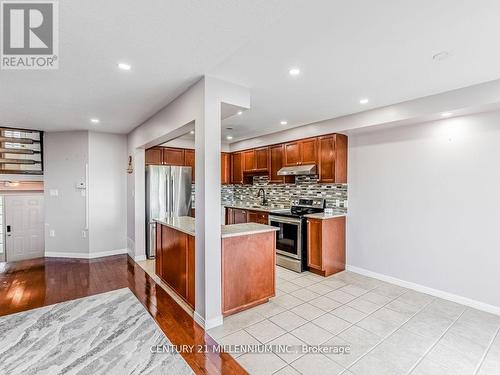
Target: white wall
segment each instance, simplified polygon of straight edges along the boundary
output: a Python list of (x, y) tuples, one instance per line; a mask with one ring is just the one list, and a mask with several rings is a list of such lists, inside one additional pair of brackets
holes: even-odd
[[(88, 161), (88, 131), (75, 131), (73, 132), (51, 132), (45, 133), (44, 142), (44, 191), (45, 201), (45, 253), (74, 254), (88, 253), (89, 242), (87, 237), (83, 237), (82, 233), (86, 228), (85, 211), (86, 201), (82, 191), (76, 188), (76, 184), (85, 181), (85, 166)], [(49, 237), (50, 230), (54, 231), (56, 237)], [(57, 189), (58, 195), (54, 196), (49, 193)]]
[(121, 135), (105, 133), (89, 132), (89, 236), (89, 253), (126, 251), (127, 246), (126, 223), (127, 147), (126, 135)]
[(500, 112), (493, 112), (361, 134), (351, 134), (349, 140), (349, 204), (347, 261), (350, 265), (418, 284), (487, 304), (500, 307), (500, 295), (497, 287), (500, 283), (500, 235)]

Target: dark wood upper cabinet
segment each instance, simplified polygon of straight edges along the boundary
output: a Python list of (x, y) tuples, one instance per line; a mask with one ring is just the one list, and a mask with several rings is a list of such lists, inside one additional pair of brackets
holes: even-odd
[(317, 142), (317, 138), (310, 138), (312, 139), (301, 140), (300, 142), (301, 156), (301, 164), (315, 164), (317, 163), (318, 153)]
[(263, 148), (259, 148), (255, 149), (255, 169), (258, 170), (266, 170), (268, 169), (268, 165), (269, 159), (268, 161), (269, 152), (269, 148), (267, 147), (261, 147)]
[(315, 164), (317, 161), (317, 138), (312, 138), (286, 143), (284, 145), (284, 166), (294, 166), (304, 164)]
[(284, 166), (292, 166), (299, 165), (301, 160), (300, 143), (299, 141), (297, 141), (293, 142), (285, 143), (283, 147), (283, 162)]
[(154, 147), (156, 148), (151, 148), (146, 150), (145, 153), (145, 164), (148, 165), (161, 165), (163, 160), (162, 159), (162, 148), (158, 148)]
[(276, 173), (283, 167), (283, 145), (279, 144), (281, 145), (277, 145), (269, 147), (269, 182), (274, 183), (284, 183), (284, 176), (280, 176)]
[[(269, 182), (274, 183), (294, 182), (288, 177), (278, 176), (278, 171), (285, 166), (294, 166), (308, 164), (317, 164), (319, 183), (347, 183), (347, 166), (348, 140), (347, 136), (340, 134), (331, 134), (314, 138), (310, 138), (269, 146), (231, 153), (221, 153), (221, 184), (243, 184), (246, 180), (249, 184), (253, 175), (268, 175)], [(145, 151), (145, 165), (165, 165), (188, 166), (192, 167), (192, 181), (195, 182), (195, 150), (164, 147), (153, 147)]]
[(326, 183), (347, 183), (347, 136), (339, 134), (332, 134), (334, 135), (323, 136), (318, 138), (318, 170), (319, 182)]
[(255, 169), (255, 150), (249, 150), (243, 152), (243, 171), (251, 171)]
[(242, 184), (243, 182), (243, 161), (242, 154), (241, 152), (231, 153), (231, 183), (236, 184)]
[(192, 183), (195, 183), (195, 151), (191, 149), (185, 149), (184, 154), (184, 166), (191, 167), (192, 169)]
[(163, 165), (184, 166), (185, 162), (184, 158), (185, 154), (185, 150), (184, 149), (172, 148), (163, 148)]
[(230, 171), (231, 167), (230, 158), (230, 154), (228, 153), (223, 152), (222, 154), (221, 152), (221, 184), (230, 184), (231, 182), (231, 175)]

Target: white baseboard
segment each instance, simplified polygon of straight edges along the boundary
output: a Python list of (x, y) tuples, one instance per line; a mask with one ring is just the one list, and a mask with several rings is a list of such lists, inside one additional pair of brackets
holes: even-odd
[(92, 259), (114, 255), (127, 254), (127, 249), (115, 249), (117, 250), (104, 251), (100, 252), (84, 253), (62, 252), (45, 252), (45, 257), (59, 257), (63, 258), (86, 259)]
[(206, 320), (200, 315), (195, 311), (194, 314), (194, 320), (202, 327), (206, 330), (208, 330), (219, 326), (223, 324), (223, 318), (221, 314), (220, 316), (210, 319), (211, 320)]
[(139, 261), (144, 261), (146, 260), (146, 256), (144, 255), (137, 255), (139, 256), (135, 256), (133, 257), (134, 261), (138, 262)]
[(346, 265), (346, 269), (353, 272), (380, 280), (420, 292), (444, 299), (467, 306), (483, 311), (497, 315), (500, 315), (500, 307), (492, 305), (455, 294), (432, 288), (419, 284), (407, 281), (390, 276), (382, 274), (362, 268), (350, 265)]

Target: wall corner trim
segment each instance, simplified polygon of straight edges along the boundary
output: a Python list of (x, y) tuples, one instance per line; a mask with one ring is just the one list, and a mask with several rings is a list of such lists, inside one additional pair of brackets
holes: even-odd
[(473, 308), (486, 312), (500, 316), (500, 307), (492, 305), (465, 297), (444, 291), (432, 288), (419, 284), (407, 281), (390, 276), (382, 274), (362, 268), (350, 265), (346, 265), (346, 270), (393, 284), (437, 297), (467, 306)]

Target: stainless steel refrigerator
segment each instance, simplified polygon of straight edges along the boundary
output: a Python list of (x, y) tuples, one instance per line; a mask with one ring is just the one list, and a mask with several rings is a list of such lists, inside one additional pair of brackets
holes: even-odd
[(146, 254), (149, 259), (155, 258), (156, 248), (156, 223), (152, 220), (164, 217), (190, 216), (191, 212), (192, 199), (191, 174), (191, 167), (163, 166), (157, 166), (151, 165), (146, 167)]

